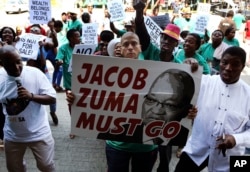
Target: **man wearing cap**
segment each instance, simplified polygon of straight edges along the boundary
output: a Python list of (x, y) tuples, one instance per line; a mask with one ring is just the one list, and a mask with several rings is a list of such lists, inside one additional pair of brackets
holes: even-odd
[(73, 29), (75, 29), (81, 33), (82, 33), (82, 23), (81, 21), (77, 19), (77, 14), (76, 10), (70, 10), (69, 12), (71, 20), (68, 22), (68, 30)]
[(150, 42), (150, 36), (147, 31), (144, 21), (143, 15), (143, 11), (145, 4), (141, 3), (139, 3), (134, 7), (136, 10), (136, 16), (135, 21), (136, 29), (136, 33), (140, 39), (142, 51), (145, 60), (165, 61), (168, 62), (172, 61), (174, 58), (173, 54), (174, 50), (178, 45), (179, 38), (180, 32), (180, 28), (173, 24), (168, 24), (164, 30), (161, 34), (160, 47), (160, 49), (156, 46)]
[[(160, 49), (152, 43), (150, 41), (150, 37), (148, 33), (144, 22), (143, 15), (143, 11), (145, 4), (141, 3), (139, 3), (134, 6), (134, 8), (136, 11), (135, 26), (136, 24), (136, 32), (140, 40), (141, 44), (142, 51), (145, 60), (153, 60), (158, 61), (171, 62), (175, 59), (173, 54), (175, 49), (178, 45), (179, 38), (180, 32), (180, 28), (177, 26), (173, 24), (168, 24), (164, 30), (161, 34), (160, 45)], [(171, 143), (166, 146), (159, 145), (158, 147), (160, 155), (160, 162), (158, 168), (157, 167), (157, 172), (168, 172), (169, 170), (169, 163), (171, 159), (172, 149)], [(191, 67), (192, 69), (192, 64)]]

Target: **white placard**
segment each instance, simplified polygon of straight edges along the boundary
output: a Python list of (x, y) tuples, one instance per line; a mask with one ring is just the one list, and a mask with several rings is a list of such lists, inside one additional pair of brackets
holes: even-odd
[(51, 19), (51, 1), (49, 0), (30, 0), (29, 3), (29, 5), (30, 23), (37, 24), (47, 24)]
[[(92, 45), (82, 44), (78, 44), (74, 46), (73, 53), (74, 54), (90, 55), (94, 54), (94, 53), (96, 49), (97, 45)], [(72, 58), (71, 58), (68, 70), (68, 72), (72, 72)]]
[(123, 2), (121, 1), (123, 0), (111, 0), (113, 1), (108, 1), (107, 6), (110, 16), (111, 16), (110, 21), (112, 22), (122, 20), (126, 18), (126, 16)]
[(30, 33), (28, 33), (20, 35), (20, 39), (19, 40), (16, 44), (15, 46), (16, 48), (19, 52), (20, 56), (23, 57), (31, 59), (37, 59), (37, 57), (39, 49), (39, 41), (41, 41), (46, 38), (42, 35), (38, 35)]
[[(76, 135), (94, 138), (121, 141), (136, 143), (153, 144), (152, 140), (155, 138), (162, 138), (165, 146), (174, 137), (183, 138), (187, 137), (188, 132), (184, 133), (180, 131), (180, 122), (174, 119), (180, 115), (184, 116), (179, 110), (184, 107), (178, 107), (178, 112), (174, 116), (171, 116), (171, 120), (164, 121), (162, 117), (163, 113), (157, 115), (155, 108), (163, 108), (163, 102), (166, 113), (172, 108), (164, 104), (169, 104), (168, 100), (165, 102), (158, 101), (158, 96), (162, 97), (164, 93), (169, 94), (169, 90), (184, 85), (186, 92), (182, 94), (185, 101), (188, 99), (188, 108), (191, 107), (189, 103), (196, 104), (200, 83), (202, 67), (196, 72), (192, 73), (190, 69), (190, 65), (164, 62), (165, 63), (148, 60), (140, 60), (103, 56), (96, 56), (73, 54), (72, 91), (76, 97), (72, 108), (71, 125), (71, 133)], [(170, 72), (178, 73), (178, 76), (182, 76), (182, 84), (171, 80), (159, 79)], [(155, 87), (158, 85), (154, 92), (153, 99), (147, 99), (151, 92), (151, 88)], [(144, 119), (147, 118), (146, 111), (149, 114), (154, 115), (147, 123), (143, 123)], [(173, 98), (170, 103), (177, 104), (183, 104)], [(153, 114), (148, 108), (154, 108)], [(190, 96), (194, 97), (190, 103)], [(171, 83), (172, 87), (164, 82)]]
[(203, 13), (204, 14), (198, 14), (195, 19), (195, 23), (193, 32), (199, 34), (203, 34), (204, 36), (205, 30), (207, 28), (210, 15), (211, 14), (207, 14)]
[(210, 13), (211, 8), (211, 4), (205, 3), (198, 3), (197, 12), (197, 14), (202, 13)]
[(98, 43), (98, 23), (87, 23), (83, 25), (82, 28), (82, 41), (84, 44), (93, 45), (97, 45)]
[(147, 30), (150, 36), (151, 40), (151, 42), (155, 44), (158, 47), (160, 47), (160, 38), (162, 30), (149, 16), (144, 16), (144, 22)]

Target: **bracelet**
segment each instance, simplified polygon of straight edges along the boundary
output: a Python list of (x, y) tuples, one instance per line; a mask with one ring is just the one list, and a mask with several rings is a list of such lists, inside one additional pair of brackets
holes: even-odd
[(31, 95), (30, 101), (33, 101), (34, 96), (32, 92)]

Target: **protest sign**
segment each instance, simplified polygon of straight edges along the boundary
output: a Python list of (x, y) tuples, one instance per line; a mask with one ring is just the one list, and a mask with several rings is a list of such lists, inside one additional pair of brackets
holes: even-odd
[[(72, 91), (75, 96), (75, 100), (72, 106), (71, 131), (72, 134), (101, 139), (113, 140), (138, 143), (152, 144), (154, 138), (162, 138), (165, 145), (179, 136), (186, 138), (183, 134), (183, 128), (178, 119), (180, 116), (184, 117), (182, 109), (188, 110), (191, 103), (195, 105), (197, 100), (197, 96), (199, 91), (202, 69), (200, 68), (198, 72), (192, 73), (190, 69), (190, 65), (163, 62), (149, 61), (145, 61), (113, 57), (93, 56), (73, 54)], [(166, 120), (163, 116), (168, 114), (161, 114), (162, 117), (155, 115), (155, 118), (150, 118), (148, 122), (146, 112), (150, 112), (150, 110), (145, 112), (146, 106), (167, 108), (161, 112), (171, 111), (171, 108), (178, 108), (178, 113), (172, 116), (170, 121)], [(174, 79), (179, 79), (183, 80), (176, 83)], [(184, 90), (189, 96), (182, 94)], [(172, 79), (169, 75), (174, 76)], [(168, 97), (163, 98), (164, 95)], [(185, 105), (187, 102), (188, 106)]]
[(209, 14), (201, 13), (202, 14), (197, 14), (196, 18), (195, 19), (195, 23), (193, 32), (199, 34), (204, 35), (205, 31), (206, 27), (207, 28), (210, 15)]
[(111, 16), (110, 21), (112, 22), (121, 20), (125, 19), (126, 16), (123, 2), (122, 0), (111, 0), (113, 1), (108, 1), (107, 6), (110, 16)]
[(30, 19), (30, 23), (41, 24), (47, 24), (50, 19), (51, 21), (51, 4), (50, 0), (30, 0), (29, 3), (29, 9)]
[(160, 28), (164, 29), (167, 25), (169, 23), (170, 23), (169, 15), (167, 12), (165, 15), (151, 16), (150, 17)]
[(151, 40), (152, 43), (156, 45), (156, 46), (160, 48), (160, 34), (162, 31), (162, 29), (148, 16), (144, 16), (144, 22), (147, 30), (150, 36)]
[(43, 40), (44, 37), (44, 39), (46, 38), (42, 35), (38, 35), (29, 33), (25, 34), (20, 35), (20, 39), (17, 42), (15, 46), (17, 50), (18, 50), (21, 57), (23, 57), (31, 59), (37, 59), (37, 57), (39, 49), (39, 44), (38, 42)]
[(96, 49), (96, 45), (81, 44), (77, 44), (77, 46), (76, 44), (73, 50), (73, 54), (81, 54), (90, 55), (94, 54), (94, 53)]
[(82, 42), (85, 44), (92, 45), (96, 45), (97, 47), (98, 41), (98, 23), (87, 23), (83, 25), (82, 28)]
[[(90, 55), (94, 54), (95, 51), (97, 46), (95, 45), (79, 44), (78, 44), (74, 46), (73, 53), (74, 54)], [(71, 58), (68, 70), (68, 72), (72, 72), (72, 58)]]
[(200, 3), (199, 1), (197, 9), (197, 13), (205, 13), (210, 14), (211, 4), (207, 3)]

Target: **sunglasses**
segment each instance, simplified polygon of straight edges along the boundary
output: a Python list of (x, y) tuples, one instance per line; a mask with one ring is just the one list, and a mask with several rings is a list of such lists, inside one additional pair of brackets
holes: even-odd
[(40, 33), (41, 30), (38, 28), (32, 28), (31, 27), (30, 32), (35, 33)]

